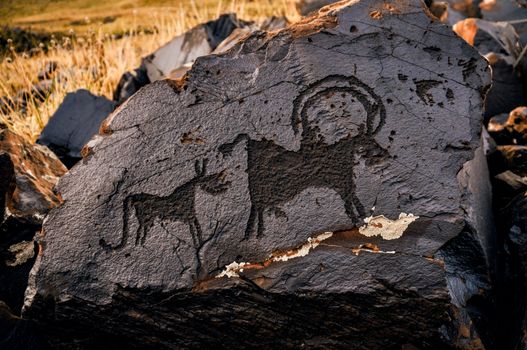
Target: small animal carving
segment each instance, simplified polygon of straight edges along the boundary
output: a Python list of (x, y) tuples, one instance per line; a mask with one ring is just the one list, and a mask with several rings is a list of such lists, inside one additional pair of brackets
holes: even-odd
[(170, 194), (166, 196), (160, 196), (142, 193), (130, 195), (125, 198), (123, 205), (123, 231), (121, 241), (115, 245), (111, 245), (101, 238), (100, 245), (107, 250), (118, 250), (124, 248), (128, 243), (130, 232), (130, 211), (133, 210), (140, 226), (136, 230), (135, 245), (144, 245), (149, 231), (154, 224), (156, 219), (159, 219), (162, 223), (166, 221), (179, 221), (188, 224), (194, 246), (197, 250), (202, 245), (203, 241), (203, 233), (195, 209), (195, 197), (197, 189), (200, 188), (206, 192), (215, 195), (225, 192), (230, 184), (230, 181), (224, 182), (225, 171), (210, 175), (206, 175), (206, 168), (208, 160), (204, 159), (200, 164), (199, 160), (195, 162), (195, 168), (196, 176), (186, 183), (178, 187)]

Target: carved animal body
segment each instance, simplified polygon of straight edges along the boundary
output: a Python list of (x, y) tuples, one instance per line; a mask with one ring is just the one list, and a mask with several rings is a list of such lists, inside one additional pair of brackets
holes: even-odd
[[(269, 209), (277, 215), (284, 215), (279, 206), (292, 199), (306, 189), (312, 187), (333, 188), (344, 201), (346, 213), (353, 223), (357, 225), (359, 216), (364, 217), (366, 213), (357, 195), (353, 169), (358, 155), (365, 155), (368, 163), (383, 159), (388, 156), (387, 151), (380, 147), (373, 137), (384, 124), (386, 113), (381, 99), (374, 93), (372, 89), (354, 77), (330, 76), (311, 85), (295, 99), (292, 123), (294, 131), (298, 134), (298, 124), (302, 126), (301, 145), (299, 151), (290, 151), (269, 140), (254, 140), (245, 134), (238, 135), (233, 142), (220, 146), (219, 151), (225, 155), (230, 155), (237, 143), (245, 140), (247, 144), (248, 160), (247, 168), (251, 206), (249, 217), (245, 232), (246, 239), (256, 230), (257, 236), (261, 236), (265, 229), (263, 217), (265, 210)], [(311, 121), (309, 113), (318, 110), (316, 118), (328, 116), (321, 107), (331, 111), (337, 108), (331, 101), (336, 97), (350, 99), (361, 104), (366, 114), (365, 120), (361, 124), (345, 109), (349, 107), (343, 100), (340, 105), (344, 110), (338, 118), (351, 118), (344, 122), (353, 127), (344, 137), (331, 144), (321, 135), (321, 129)]]
[(127, 244), (129, 239), (130, 221), (130, 211), (133, 209), (139, 224), (136, 232), (135, 245), (144, 245), (148, 232), (153, 227), (156, 219), (160, 220), (162, 226), (165, 221), (179, 221), (188, 224), (190, 232), (192, 236), (194, 246), (197, 250), (203, 243), (203, 235), (202, 230), (196, 215), (195, 204), (195, 197), (197, 189), (200, 188), (208, 193), (216, 195), (225, 192), (230, 184), (230, 182), (222, 183), (224, 172), (206, 176), (206, 169), (207, 159), (204, 159), (201, 168), (197, 160), (195, 166), (196, 176), (186, 183), (178, 187), (169, 196), (160, 196), (142, 193), (130, 195), (125, 198), (123, 206), (123, 231), (121, 240), (117, 245), (107, 244), (103, 238), (100, 242), (102, 247), (108, 250), (118, 250), (124, 248)]

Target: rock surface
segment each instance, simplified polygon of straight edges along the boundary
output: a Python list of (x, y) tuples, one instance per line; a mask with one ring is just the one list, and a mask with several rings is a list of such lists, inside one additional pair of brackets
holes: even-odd
[[(114, 94), (114, 100), (121, 104), (130, 97), (142, 87), (150, 83), (170, 76), (179, 75), (183, 75), (189, 68), (194, 60), (198, 57), (208, 55), (237, 28), (248, 27), (249, 22), (242, 21), (238, 20), (235, 14), (223, 14), (218, 19), (201, 24), (176, 37), (143, 59), (140, 67), (131, 72), (127, 72), (122, 76)], [(177, 72), (182, 70), (182, 74)]]
[(338, 1), (339, 0), (300, 0), (295, 2), (296, 7), (300, 15), (305, 16), (309, 15), (313, 12), (317, 11), (321, 8), (327, 5), (332, 4)]
[[(127, 72), (122, 76), (114, 93), (114, 100), (121, 104), (135, 93), (142, 87), (152, 82), (165, 78), (175, 79), (180, 78), (188, 71), (196, 58), (213, 53), (219, 53), (224, 51), (249, 33), (255, 30), (275, 30), (284, 28), (287, 23), (284, 17), (272, 17), (260, 22), (249, 22), (237, 19), (236, 14), (224, 14), (217, 19), (199, 25), (176, 37), (143, 59), (140, 67), (131, 72)], [(220, 47), (220, 51), (215, 50)]]
[(81, 89), (73, 93), (68, 93), (64, 100), (41, 133), (37, 143), (48, 146), (69, 168), (81, 158), (81, 150), (90, 139), (98, 133), (101, 122), (115, 109), (116, 104), (104, 97), (91, 94), (88, 90)]
[(53, 192), (53, 187), (66, 170), (60, 161), (47, 148), (37, 145), (31, 145), (21, 137), (7, 130), (1, 130), (0, 135), (0, 301), (4, 302), (15, 311), (20, 312), (29, 272), (35, 260), (33, 238), (40, 227), (45, 214), (53, 207), (59, 203), (59, 199)]
[(490, 190), (480, 136), (483, 99), (491, 79), (486, 60), (448, 28), (427, 15), (420, 1), (373, 1), (337, 3), (279, 33), (256, 32), (222, 55), (199, 58), (183, 79), (159, 81), (141, 90), (105, 122), (102, 135), (88, 143), (88, 156), (61, 180), (58, 188), (65, 202), (46, 219), (40, 254), (31, 275), (24, 315), (37, 321), (55, 348), (105, 348), (207, 348), (302, 347), (368, 349), (408, 346), (435, 348), (453, 346), (476, 349), (492, 343), (489, 330), (493, 327), (486, 305), (493, 254)]

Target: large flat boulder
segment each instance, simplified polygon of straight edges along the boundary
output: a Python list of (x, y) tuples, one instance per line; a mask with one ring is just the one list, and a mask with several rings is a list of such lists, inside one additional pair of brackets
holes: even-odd
[(137, 348), (334, 348), (367, 349), (413, 346), (428, 348), (460, 347), (476, 349), (492, 343), (486, 303), (494, 254), (489, 182), (480, 137), (483, 100), (491, 80), (487, 61), (448, 28), (430, 16), (421, 1), (371, 1), (340, 2), (280, 32), (255, 32), (223, 54), (199, 58), (183, 79), (158, 81), (139, 91), (103, 124), (102, 134), (88, 143), (84, 160), (61, 179), (58, 188), (65, 202), (50, 213), (43, 228), (42, 249), (29, 281), (24, 316), (37, 321), (55, 347), (106, 348), (118, 347)]

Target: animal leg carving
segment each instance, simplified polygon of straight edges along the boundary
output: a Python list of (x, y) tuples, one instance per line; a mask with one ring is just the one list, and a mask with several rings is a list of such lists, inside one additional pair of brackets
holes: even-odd
[(258, 211), (258, 225), (257, 236), (258, 238), (262, 236), (263, 236), (264, 230), (264, 225), (263, 214), (264, 210), (263, 208), (259, 208)]
[(254, 230), (254, 228), (257, 218), (257, 210), (254, 205), (251, 205), (250, 213), (246, 228), (244, 239), (248, 239)]

